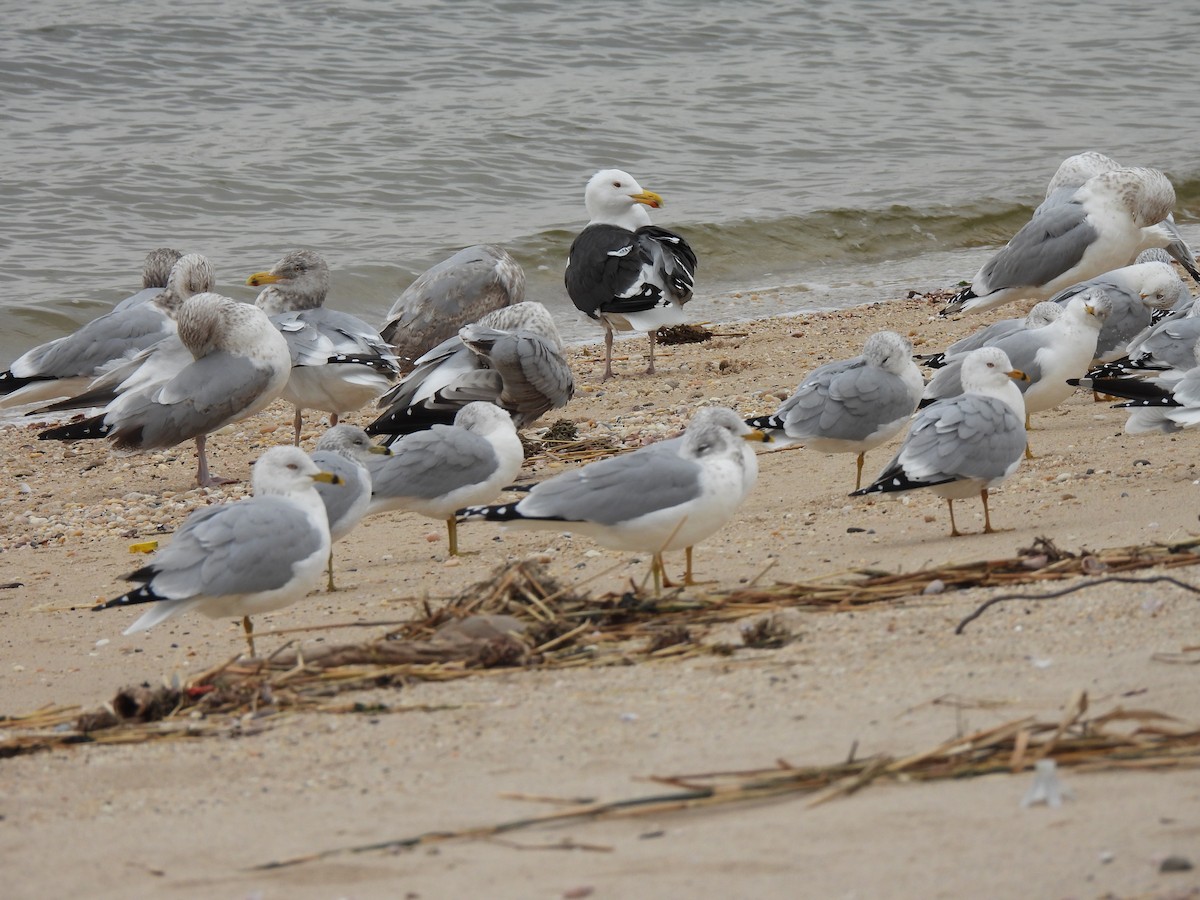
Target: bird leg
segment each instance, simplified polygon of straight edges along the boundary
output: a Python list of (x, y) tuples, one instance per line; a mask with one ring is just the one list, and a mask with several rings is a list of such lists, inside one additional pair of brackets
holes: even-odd
[[(686, 569), (682, 584), (685, 586), (692, 586), (715, 583), (715, 580), (699, 581), (694, 578), (693, 567), (693, 547), (690, 546), (685, 548)], [(663, 575), (663, 583), (664, 587), (674, 587), (679, 584), (670, 581), (666, 574), (664, 568)]]
[(991, 526), (988, 504), (989, 491), (985, 488), (980, 491), (983, 506), (985, 521), (984, 533), (995, 533), (996, 530)]
[(856, 483), (855, 488), (856, 491), (861, 488), (861, 479), (865, 458), (865, 452), (860, 452), (857, 457)]
[(446, 520), (449, 545), (449, 552), (451, 556), (462, 556), (475, 555), (480, 551), (459, 551), (457, 541), (457, 523), (455, 517), (452, 516)]
[(602, 383), (613, 377), (612, 364), (612, 351), (614, 336), (611, 326), (605, 321), (605, 369), (601, 379)]
[(654, 355), (656, 341), (657, 329), (648, 332), (649, 342), (649, 362), (646, 374), (651, 375), (655, 374)]
[(256, 657), (253, 633), (253, 626), (249, 615), (243, 616), (243, 627), (246, 640), (248, 644), (250, 656), (252, 659)]
[(197, 451), (198, 466), (197, 473), (197, 484), (202, 487), (208, 487), (226, 484), (235, 483), (236, 479), (228, 479), (212, 474), (208, 467), (206, 452), (206, 435), (200, 435), (194, 439)]
[(331, 593), (336, 591), (333, 576), (333, 552), (332, 545), (328, 556), (327, 569), (327, 592)]
[(296, 405), (294, 417), (294, 445), (299, 446), (301, 442), (301, 434), (303, 422), (303, 418), (302, 409)]
[(665, 578), (665, 569), (661, 553), (655, 552), (652, 557), (652, 572), (654, 580), (655, 590), (655, 597), (661, 596)]
[(953, 500), (947, 498), (947, 501), (951, 523), (951, 537), (957, 537), (963, 535), (958, 530), (955, 523), (953, 508)]

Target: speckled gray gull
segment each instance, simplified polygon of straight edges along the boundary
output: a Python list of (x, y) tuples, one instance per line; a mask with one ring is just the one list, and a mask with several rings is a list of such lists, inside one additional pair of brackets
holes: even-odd
[(855, 490), (860, 487), (865, 453), (891, 439), (908, 423), (921, 397), (925, 382), (912, 358), (912, 343), (895, 332), (879, 331), (866, 340), (862, 355), (820, 366), (805, 377), (791, 396), (771, 415), (747, 419), (746, 423), (765, 432), (779, 448), (797, 444), (822, 452), (851, 452), (857, 454)]
[(1157, 431), (1170, 434), (1200, 424), (1200, 337), (1192, 343), (1190, 358), (1182, 365), (1153, 373), (1143, 372), (1131, 376), (1115, 377), (1089, 377), (1075, 382), (1107, 395), (1127, 398), (1127, 402), (1116, 406), (1130, 411), (1124, 430), (1133, 434)]
[[(370, 474), (366, 465), (373, 455), (390, 455), (390, 449), (373, 444), (364, 430), (356, 426), (341, 424), (329, 429), (321, 436), (311, 457), (321, 470), (337, 475), (340, 483), (336, 484), (326, 482), (316, 483), (316, 489), (325, 506), (332, 542), (336, 543), (351, 532), (366, 514), (371, 501), (372, 486)], [(328, 563), (327, 590), (332, 593), (335, 589), (333, 574), (333, 551), (331, 546)]]
[(692, 547), (710, 536), (730, 521), (748, 494), (747, 484), (754, 484), (745, 469), (754, 458), (743, 453), (743, 438), (763, 439), (763, 432), (749, 428), (733, 411), (722, 407), (706, 407), (695, 413), (678, 446), (650, 445), (629, 453), (603, 459), (563, 473), (534, 486), (522, 499), (512, 503), (460, 509), (460, 522), (478, 518), (517, 527), (581, 533), (610, 549), (650, 552), (656, 588), (662, 587), (663, 553)]
[[(1100, 288), (1090, 288), (1068, 300), (1064, 313), (1058, 319), (1040, 328), (1018, 331), (997, 340), (993, 346), (1002, 350), (1015, 368), (1025, 373), (1028, 379), (1021, 382), (1019, 390), (1023, 395), (1027, 428), (1031, 414), (1053, 408), (1071, 396), (1075, 389), (1066, 380), (1085, 375), (1094, 356), (1098, 336), (1109, 311), (1110, 303)], [(962, 393), (966, 387), (961, 374), (971, 353), (947, 359), (946, 365), (937, 370), (925, 389), (921, 406)]]
[(1050, 301), (1038, 301), (1025, 316), (1002, 319), (985, 326), (950, 344), (945, 351), (916, 357), (917, 361), (930, 368), (942, 368), (947, 360), (964, 354), (979, 347), (992, 345), (999, 339), (1015, 332), (1042, 327), (1059, 318), (1062, 313), (1062, 307)]
[(367, 428), (368, 433), (388, 435), (387, 442), (435, 424), (450, 424), (459, 409), (468, 403), (481, 400), (494, 403), (510, 413), (518, 430), (528, 427), (550, 410), (564, 407), (574, 394), (574, 378), (564, 354), (564, 344), (549, 311), (539, 302), (525, 301), (487, 313), (477, 322), (466, 326), (418, 359), (415, 367), (378, 401), (384, 411)]
[(983, 505), (985, 533), (993, 532), (988, 505), (989, 491), (1015, 472), (1024, 454), (1026, 441), (1024, 401), (1013, 379), (1024, 378), (1000, 347), (985, 347), (968, 352), (961, 367), (964, 393), (936, 402), (918, 412), (898, 452), (871, 485), (854, 492), (852, 496), (927, 488), (948, 501), (952, 536), (960, 536), (954, 517), (953, 500), (979, 495)]
[(1060, 202), (1043, 203), (1025, 226), (979, 270), (969, 286), (958, 293), (942, 311), (942, 315), (988, 310), (1008, 302), (1023, 299), (1045, 299), (1071, 285), (1128, 264), (1143, 248), (1168, 245), (1171, 240), (1158, 226), (1173, 209), (1176, 194), (1168, 178), (1159, 170), (1129, 166), (1095, 175)]
[(251, 656), (255, 655), (251, 617), (281, 608), (301, 599), (318, 584), (330, 551), (330, 533), (325, 507), (313, 486), (317, 481), (335, 482), (337, 476), (321, 470), (303, 451), (291, 446), (268, 449), (252, 466), (253, 498), (202, 508), (189, 515), (154, 561), (125, 577), (142, 586), (95, 607), (96, 611), (139, 604), (152, 604), (124, 633), (131, 634), (151, 628), (174, 615), (193, 610), (212, 617), (241, 617)]
[(497, 245), (475, 245), (459, 251), (421, 274), (394, 302), (380, 330), (383, 339), (393, 347), (403, 372), (409, 371), (414, 361), (443, 341), (455, 335), (462, 326), (476, 321), (489, 312), (524, 300), (526, 280), (522, 267), (507, 251)]
[[(147, 254), (142, 271), (142, 289), (119, 303), (109, 312), (87, 323), (72, 333), (32, 348), (13, 361), (7, 371), (0, 372), (0, 410), (72, 395), (85, 389), (89, 381), (172, 333), (175, 328), (172, 309), (184, 295), (212, 289), (212, 270), (203, 257), (195, 257), (177, 270), (175, 287), (168, 291), (168, 282), (181, 253), (169, 248), (159, 248)], [(200, 270), (197, 260), (204, 262)]]
[(96, 416), (40, 432), (40, 439), (73, 440), (106, 438), (119, 450), (164, 449), (194, 438), (198, 457), (197, 484), (210, 485), (222, 481), (209, 472), (206, 453), (206, 435), (232, 422), (254, 415), (280, 396), (290, 374), (290, 354), (285, 340), (261, 309), (214, 293), (200, 293), (183, 300), (176, 314), (178, 335), (165, 339), (130, 363), (139, 363), (115, 389), (115, 398)]
[(392, 456), (372, 459), (367, 462), (372, 482), (372, 496), (368, 514), (397, 510), (410, 511), (446, 522), (450, 555), (459, 555), (455, 511), (465, 506), (488, 502), (496, 497), (516, 476), (523, 462), (524, 452), (510, 415), (490, 402), (478, 401), (466, 405), (455, 415), (454, 425), (439, 425), (405, 436), (391, 446)]
[(595, 172), (585, 188), (585, 204), (590, 220), (571, 245), (564, 278), (567, 291), (576, 308), (605, 327), (605, 369), (601, 380), (612, 378), (612, 348), (614, 331), (645, 331), (649, 338), (648, 374), (654, 374), (654, 352), (658, 327), (685, 323), (684, 304), (692, 298), (697, 260), (692, 248), (680, 235), (652, 225), (647, 208), (660, 208), (664, 203), (657, 193), (643, 189), (630, 174), (613, 168)]
[(254, 304), (268, 314), (287, 342), (293, 366), (282, 396), (295, 407), (294, 442), (299, 445), (305, 408), (329, 412), (331, 425), (337, 425), (341, 414), (365, 407), (386, 391), (400, 371), (392, 350), (378, 332), (357, 316), (325, 307), (330, 278), (328, 264), (321, 255), (311, 250), (292, 250), (267, 271), (254, 273), (245, 280), (251, 286), (264, 286)]

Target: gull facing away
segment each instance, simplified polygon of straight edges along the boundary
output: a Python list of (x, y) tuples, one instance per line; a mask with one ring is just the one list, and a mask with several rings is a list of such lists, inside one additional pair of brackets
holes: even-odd
[(1175, 191), (1166, 176), (1156, 169), (1129, 167), (1103, 172), (1089, 179), (1060, 201), (1043, 203), (1024, 227), (980, 269), (969, 286), (958, 293), (940, 313), (944, 315), (988, 310), (1008, 302), (1023, 299), (1045, 299), (1067, 287), (1130, 263), (1143, 248), (1169, 245), (1173, 239), (1157, 226), (1169, 215), (1175, 203)]
[(524, 301), (526, 278), (522, 267), (507, 251), (497, 245), (475, 245), (463, 249), (424, 272), (395, 300), (380, 330), (381, 337), (395, 350), (402, 372), (408, 372), (416, 360), (432, 348), (454, 335), (462, 326), (477, 321), (488, 312)]
[(381, 336), (364, 321), (350, 314), (324, 308), (329, 286), (329, 268), (324, 258), (312, 250), (290, 251), (268, 271), (251, 274), (245, 282), (252, 286), (266, 286), (254, 304), (268, 314), (287, 342), (293, 366), (281, 397), (295, 406), (294, 443), (299, 446), (304, 409), (317, 409), (330, 413), (330, 425), (337, 425), (340, 415), (371, 403), (383, 393), (400, 373), (393, 352)]
[(591, 220), (570, 247), (564, 279), (568, 294), (576, 307), (605, 328), (605, 369), (602, 380), (611, 378), (613, 331), (645, 331), (649, 338), (649, 363), (646, 374), (653, 374), (656, 333), (659, 326), (683, 324), (686, 320), (682, 306), (692, 298), (697, 258), (688, 243), (680, 235), (652, 225), (647, 208), (661, 208), (664, 202), (658, 194), (643, 189), (631, 175), (618, 169), (605, 169), (594, 174), (585, 188), (585, 205)]
[(412, 370), (378, 401), (384, 412), (368, 426), (367, 433), (388, 435), (386, 442), (395, 441), (399, 436), (428, 428), (433, 424), (451, 424), (458, 410), (471, 401), (488, 401), (510, 412), (517, 429), (528, 427), (548, 411), (566, 405), (574, 394), (574, 378), (564, 355), (565, 347), (550, 312), (539, 302), (525, 301), (489, 312), (477, 322), (462, 327), (459, 332), (420, 357)]
[(205, 437), (229, 423), (254, 415), (278, 397), (287, 382), (292, 363), (286, 341), (261, 309), (214, 293), (200, 293), (185, 299), (177, 311), (178, 336), (165, 339), (138, 358), (132, 372), (113, 389), (115, 396), (99, 415), (40, 432), (39, 439), (73, 440), (107, 438), (116, 449), (141, 451), (167, 448), (194, 438), (198, 457), (197, 484), (204, 486), (222, 482), (208, 471)]
[[(316, 489), (326, 509), (332, 543), (336, 543), (351, 532), (366, 514), (371, 500), (371, 479), (366, 464), (372, 455), (391, 455), (388, 448), (373, 444), (364, 430), (356, 426), (341, 424), (332, 427), (321, 436), (311, 457), (321, 470), (337, 476), (338, 482), (317, 482)], [(331, 545), (327, 569), (327, 592), (336, 591), (333, 575), (333, 551)]]
[(880, 331), (868, 338), (860, 356), (819, 366), (803, 379), (793, 394), (772, 415), (745, 419), (747, 425), (763, 430), (772, 441), (782, 447), (797, 444), (823, 452), (852, 452), (857, 454), (855, 490), (860, 487), (865, 453), (891, 439), (908, 423), (921, 397), (924, 382), (912, 357), (912, 343), (893, 331)]
[(174, 615), (193, 609), (211, 617), (241, 617), (251, 657), (255, 654), (251, 616), (279, 609), (303, 598), (319, 581), (329, 555), (330, 535), (325, 508), (313, 485), (318, 482), (336, 483), (337, 476), (321, 471), (308, 455), (294, 446), (269, 448), (254, 464), (252, 472), (253, 497), (244, 500), (202, 508), (190, 514), (154, 561), (125, 577), (141, 586), (95, 607), (95, 611), (146, 603), (151, 607), (123, 633), (130, 634), (146, 630)]
[(212, 270), (202, 256), (191, 261), (202, 260), (204, 266), (186, 264), (178, 269), (174, 290), (168, 290), (168, 282), (181, 253), (169, 248), (160, 248), (150, 252), (144, 261), (142, 273), (142, 289), (119, 303), (109, 312), (89, 322), (70, 334), (32, 348), (13, 361), (7, 371), (0, 372), (0, 409), (70, 396), (84, 390), (88, 382), (174, 332), (173, 311), (184, 295), (212, 289)]
[(467, 404), (456, 414), (453, 425), (439, 425), (404, 436), (391, 446), (391, 456), (366, 461), (372, 484), (372, 498), (367, 512), (371, 515), (392, 510), (407, 510), (446, 522), (450, 555), (459, 555), (455, 511), (466, 505), (485, 503), (495, 498), (519, 471), (524, 459), (524, 451), (510, 415), (492, 403), (478, 401)]
[(488, 506), (471, 506), (459, 511), (460, 521), (480, 519), (526, 528), (578, 532), (613, 550), (650, 551), (656, 589), (662, 589), (663, 552), (689, 548), (715, 533), (733, 517), (757, 475), (746, 470), (757, 461), (743, 452), (743, 439), (763, 440), (764, 435), (746, 425), (731, 409), (709, 406), (698, 411), (678, 442), (663, 442), (567, 471), (536, 485), (518, 502)]
[(850, 496), (928, 488), (947, 501), (951, 523), (951, 536), (960, 536), (954, 517), (953, 500), (979, 495), (983, 503), (985, 533), (993, 533), (988, 506), (989, 489), (1001, 483), (1017, 469), (1026, 448), (1024, 401), (1012, 379), (1024, 379), (1024, 373), (1014, 369), (1005, 352), (998, 347), (985, 347), (968, 352), (961, 367), (964, 393), (936, 402), (918, 412), (898, 452), (871, 485), (854, 492)]

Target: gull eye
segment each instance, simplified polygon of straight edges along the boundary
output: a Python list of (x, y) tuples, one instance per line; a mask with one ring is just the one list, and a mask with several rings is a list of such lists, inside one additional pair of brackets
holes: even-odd
[(613, 181), (612, 184), (613, 187), (618, 189), (622, 187), (622, 183), (619, 181)]

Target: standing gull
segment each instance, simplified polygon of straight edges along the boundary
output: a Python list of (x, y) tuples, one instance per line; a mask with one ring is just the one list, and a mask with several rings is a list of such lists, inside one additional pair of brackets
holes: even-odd
[(206, 435), (230, 423), (257, 413), (280, 395), (290, 372), (290, 356), (286, 341), (260, 309), (213, 293), (200, 293), (187, 298), (177, 311), (178, 337), (165, 339), (145, 354), (140, 366), (115, 388), (115, 397), (98, 416), (41, 432), (38, 438), (64, 440), (108, 438), (118, 450), (164, 449), (194, 438), (198, 457), (197, 483), (203, 486), (221, 482), (207, 470)]
[(648, 375), (654, 373), (654, 352), (657, 329), (663, 325), (677, 325), (686, 322), (682, 306), (692, 297), (697, 259), (689, 244), (677, 234), (652, 225), (647, 208), (661, 208), (663, 199), (656, 193), (644, 190), (630, 174), (616, 169), (600, 170), (590, 179), (585, 190), (585, 206), (591, 219), (570, 247), (565, 278), (566, 291), (578, 309), (605, 327), (605, 369), (602, 380), (612, 377), (611, 359), (614, 330), (646, 331), (649, 337)]
[(464, 325), (476, 321), (486, 313), (520, 302), (524, 299), (526, 280), (523, 269), (507, 251), (496, 245), (476, 245), (463, 249), (424, 272), (394, 302), (380, 331), (384, 340), (392, 346), (404, 371), (409, 371), (414, 360), (453, 335)]
[(293, 365), (282, 397), (295, 406), (294, 441), (299, 444), (305, 408), (330, 412), (330, 425), (337, 425), (340, 413), (356, 410), (375, 400), (399, 373), (393, 353), (378, 332), (356, 316), (323, 307), (329, 287), (329, 270), (326, 261), (313, 250), (298, 250), (287, 253), (271, 270), (250, 275), (246, 283), (253, 286), (266, 286), (254, 303), (267, 314), (286, 339)]
[(1167, 217), (1175, 203), (1175, 190), (1164, 174), (1155, 169), (1132, 167), (1103, 172), (1089, 179), (1059, 202), (1045, 202), (1026, 225), (978, 271), (970, 286), (959, 292), (942, 311), (942, 315), (986, 310), (1018, 299), (1045, 299), (1071, 285), (1129, 263), (1143, 248), (1171, 244), (1171, 239), (1158, 225)]
[(372, 498), (367, 514), (396, 510), (408, 510), (446, 522), (450, 555), (459, 555), (455, 511), (466, 505), (485, 503), (495, 498), (520, 470), (524, 454), (510, 415), (491, 403), (475, 402), (466, 405), (456, 414), (453, 425), (438, 425), (403, 437), (391, 447), (392, 456), (367, 461), (372, 483)]
[(1022, 372), (1014, 370), (1006, 354), (999, 347), (985, 347), (968, 352), (961, 369), (964, 393), (935, 403), (918, 412), (900, 450), (872, 484), (855, 492), (850, 496), (928, 488), (947, 500), (951, 523), (951, 536), (960, 536), (954, 520), (953, 501), (978, 494), (983, 502), (985, 533), (992, 533), (988, 505), (988, 490), (1009, 477), (1019, 465), (1026, 446), (1024, 399), (1012, 380), (1025, 378)]
[(418, 359), (413, 369), (378, 401), (384, 411), (367, 429), (369, 433), (389, 435), (388, 442), (435, 424), (450, 424), (458, 410), (472, 401), (489, 401), (510, 412), (518, 429), (526, 428), (551, 409), (562, 407), (574, 396), (574, 378), (564, 355), (564, 346), (551, 315), (541, 303), (526, 301), (486, 313), (479, 321), (466, 326)]
[(337, 476), (322, 471), (302, 450), (279, 446), (266, 451), (252, 467), (253, 498), (199, 509), (187, 517), (170, 542), (152, 563), (126, 576), (126, 580), (142, 583), (138, 588), (93, 608), (99, 610), (149, 602), (153, 605), (123, 633), (130, 634), (147, 629), (178, 613), (193, 609), (211, 617), (240, 616), (251, 656), (255, 654), (251, 616), (279, 609), (304, 597), (318, 583), (330, 551), (330, 533), (324, 505), (313, 486), (316, 481), (336, 482)]
[(33, 348), (14, 360), (8, 370), (0, 373), (0, 409), (74, 394), (111, 367), (131, 357), (174, 331), (173, 310), (183, 295), (212, 289), (212, 270), (202, 256), (193, 259), (203, 261), (204, 268), (180, 266), (174, 291), (167, 291), (168, 281), (181, 254), (169, 248), (160, 248), (148, 253), (143, 266), (142, 289), (117, 305), (110, 312), (91, 321), (72, 333)]
[(911, 356), (911, 343), (893, 331), (881, 331), (869, 337), (860, 356), (826, 364), (812, 371), (773, 415), (747, 419), (745, 423), (763, 431), (782, 447), (798, 444), (823, 452), (852, 452), (857, 454), (856, 489), (860, 487), (865, 453), (895, 436), (910, 419), (920, 399), (924, 382)]
[[(390, 450), (372, 443), (365, 431), (355, 426), (341, 424), (331, 428), (321, 436), (311, 457), (321, 470), (338, 476), (338, 483), (317, 483), (316, 488), (326, 510), (332, 542), (336, 543), (352, 531), (366, 514), (371, 500), (371, 477), (366, 465), (373, 454), (389, 456)], [(331, 546), (328, 563), (327, 592), (335, 591), (333, 575), (333, 551)]]
[(698, 410), (677, 446), (653, 445), (585, 465), (535, 485), (522, 500), (508, 504), (469, 507), (460, 511), (461, 520), (480, 519), (536, 529), (578, 532), (613, 550), (651, 551), (656, 589), (662, 587), (663, 552), (693, 547), (729, 522), (748, 493), (747, 461), (743, 451), (742, 438), (763, 439), (763, 432), (751, 430), (731, 409), (712, 407)]

